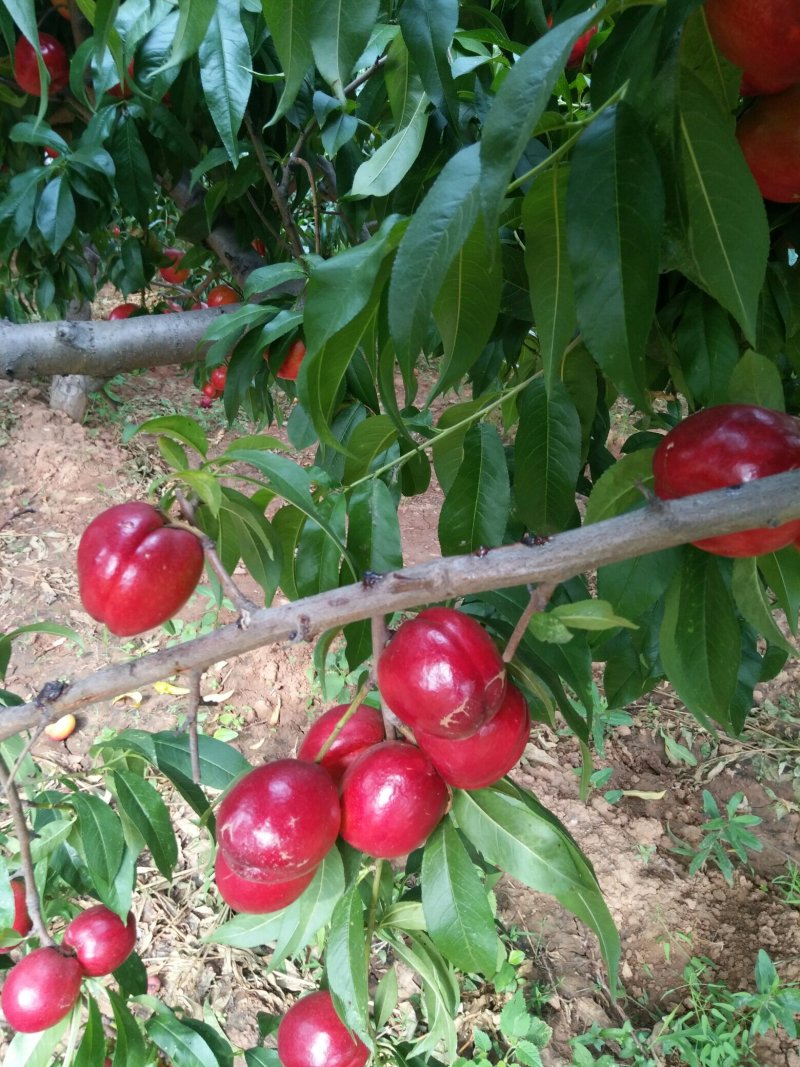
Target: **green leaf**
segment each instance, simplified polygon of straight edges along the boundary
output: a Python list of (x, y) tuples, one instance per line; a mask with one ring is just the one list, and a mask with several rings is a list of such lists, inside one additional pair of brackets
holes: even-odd
[(531, 304), (538, 337), (546, 384), (549, 392), (554, 380), (563, 379), (562, 360), (565, 347), (575, 333), (576, 321), (574, 287), (568, 261), (566, 237), (566, 194), (569, 171), (566, 166), (552, 168), (534, 181), (523, 202), (522, 217), (525, 234), (525, 266), (529, 281)]
[(181, 0), (179, 7), (179, 17), (168, 62), (161, 69), (178, 65), (195, 55), (204, 39), (217, 5), (217, 0)]
[[(573, 279), (578, 323), (587, 346), (609, 380), (639, 406), (648, 407), (645, 389), (645, 347), (655, 311), (659, 272), (659, 252), (664, 215), (664, 194), (658, 159), (634, 110), (623, 102), (600, 114), (580, 137), (573, 154), (567, 192), (567, 242)], [(584, 195), (591, 186), (592, 196)]]
[(599, 568), (597, 578), (597, 589), (599, 597), (610, 602), (618, 614), (629, 619), (636, 620), (662, 596), (670, 582), (680, 562), (680, 553), (678, 549), (670, 549), (662, 551), (644, 554), (631, 559)]
[(284, 72), (284, 90), (275, 112), (269, 124), (274, 125), (293, 105), (304, 78), (313, 61), (310, 39), (313, 0), (261, 0), (264, 16)]
[[(294, 571), (297, 590), (301, 597), (309, 596), (337, 587), (339, 583), (339, 572), (343, 553), (339, 546), (346, 536), (346, 519), (347, 507), (345, 498), (339, 495), (332, 508), (328, 509), (326, 526), (335, 534), (335, 541), (312, 519), (305, 523), (300, 537)], [(359, 575), (353, 573), (354, 580)]]
[(485, 403), (491, 401), (494, 397), (485, 395), (480, 399), (456, 404), (448, 405), (442, 413), (437, 422), (437, 436), (433, 439), (432, 453), (436, 474), (442, 489), (445, 493), (449, 492), (463, 460), (463, 443), (467, 432), (475, 420), (471, 418), (481, 410)]
[(208, 441), (204, 431), (195, 420), (180, 415), (169, 415), (146, 420), (124, 436), (123, 440), (127, 442), (135, 433), (146, 433), (163, 435), (191, 448), (205, 458), (208, 450)]
[(356, 427), (348, 441), (348, 454), (345, 465), (343, 480), (345, 484), (350, 485), (364, 477), (378, 465), (386, 462), (388, 451), (397, 439), (398, 431), (389, 415), (381, 414), (365, 420)]
[(422, 933), (404, 940), (388, 931), (384, 936), (399, 959), (418, 973), (422, 980), (423, 996), (427, 1010), (428, 1034), (415, 1043), (414, 1050), (417, 1055), (437, 1049), (441, 1041), (444, 1046), (444, 1054), (450, 1063), (456, 1056), (456, 1030), (453, 1022), (458, 1006), (460, 990), (452, 967), (446, 962), (428, 937)]
[(443, 342), (444, 352), (438, 379), (429, 399), (458, 385), (477, 360), (492, 334), (500, 307), (503, 276), (499, 243), (495, 239), (493, 246), (487, 245), (486, 230), (480, 218), (450, 265), (433, 308), (433, 314)]
[(741, 639), (732, 599), (721, 573), (719, 560), (712, 555), (687, 546), (680, 569), (673, 579), (666, 593), (664, 615), (660, 631), (660, 653), (666, 675), (681, 699), (701, 720), (711, 718), (725, 726), (730, 726), (730, 708), (734, 697), (741, 656)]
[(772, 360), (751, 350), (747, 350), (738, 361), (731, 374), (727, 400), (731, 403), (753, 404), (783, 412), (785, 408), (783, 384), (780, 371)]
[(145, 1067), (150, 1061), (150, 1056), (136, 1020), (121, 997), (112, 989), (106, 988), (106, 994), (111, 1002), (114, 1017), (115, 1043), (113, 1058), (113, 1067)]
[(771, 644), (783, 649), (793, 656), (797, 655), (797, 649), (785, 637), (773, 617), (770, 605), (758, 571), (759, 560), (755, 557), (734, 559), (733, 567), (732, 592), (737, 606), (743, 617)]
[(451, 69), (449, 52), (458, 23), (459, 7), (457, 0), (405, 0), (399, 10), (399, 19), (402, 35), (414, 64), (419, 72), (427, 94), (436, 105), (447, 114), (450, 123), (457, 131), (459, 127), (459, 103)]
[(106, 1042), (101, 1014), (93, 996), (87, 996), (88, 1014), (81, 1039), (76, 1052), (72, 1067), (99, 1067), (104, 1061), (106, 1049)]
[[(198, 738), (198, 751), (202, 785), (221, 790), (227, 788), (244, 773), (250, 769), (250, 765), (240, 753), (229, 744), (201, 734)], [(162, 731), (152, 735), (159, 769), (170, 778), (175, 773), (191, 780), (191, 761), (188, 736), (174, 731)]]
[(398, 1002), (398, 984), (396, 968), (392, 965), (384, 974), (378, 983), (375, 993), (375, 1024), (378, 1031), (384, 1029)]
[(4, 1060), (5, 1067), (50, 1067), (55, 1061), (54, 1054), (65, 1035), (70, 1022), (72, 1013), (68, 1013), (62, 1020), (46, 1030), (33, 1033), (16, 1033), (5, 1049)]
[(453, 790), (453, 813), (464, 834), (486, 859), (533, 889), (553, 896), (595, 932), (598, 937), (612, 988), (616, 986), (620, 946), (619, 937), (590, 864), (561, 823), (532, 796), (508, 782), (487, 789), (474, 791)]
[(493, 547), (502, 544), (510, 505), (510, 488), (504, 448), (497, 429), (487, 423), (480, 423), (469, 429), (464, 438), (464, 455), (456, 477), (448, 491), (439, 515), (438, 535), (443, 555), (453, 555), (473, 551), (482, 546)]
[(543, 535), (561, 531), (575, 522), (575, 487), (581, 465), (581, 431), (578, 415), (570, 397), (563, 385), (557, 381), (552, 381), (549, 396), (544, 380), (538, 377), (520, 395), (518, 403), (520, 421), (515, 443), (514, 462), (514, 497), (519, 516), (531, 532)]
[(355, 63), (365, 48), (378, 16), (380, 0), (309, 0), (310, 45), (317, 69), (339, 99), (345, 101), (344, 88), (349, 82)]
[(114, 788), (120, 809), (132, 822), (144, 840), (158, 869), (166, 879), (170, 881), (178, 856), (177, 844), (170, 814), (158, 791), (147, 781), (140, 776), (120, 769), (113, 774)]
[(588, 500), (584, 520), (586, 524), (594, 523), (615, 517), (645, 504), (642, 488), (652, 488), (653, 479), (652, 462), (655, 449), (643, 449), (623, 456), (598, 479)]
[(615, 614), (611, 604), (606, 601), (598, 599), (573, 602), (556, 606), (550, 609), (548, 614), (556, 618), (564, 625), (568, 627), (593, 631), (619, 627), (636, 629), (636, 625), (628, 619)]
[(68, 183), (64, 178), (58, 176), (47, 183), (39, 199), (36, 209), (36, 223), (47, 246), (54, 254), (58, 253), (74, 228), (76, 217), (76, 212), (72, 192)]
[[(134, 117), (123, 109), (119, 114), (116, 126), (112, 134), (109, 149), (114, 159), (116, 170), (116, 190), (120, 200), (125, 204), (127, 212), (135, 218), (143, 227), (147, 228), (150, 208), (153, 204), (155, 184), (148, 157), (143, 146)], [(188, 0), (190, 5), (198, 0)]]
[(548, 32), (518, 58), (504, 79), (483, 125), (480, 147), (481, 170), (480, 194), (488, 232), (494, 232), (510, 179), (547, 105), (558, 77), (562, 72), (574, 41), (596, 19), (596, 14), (584, 12), (566, 20)]
[(800, 611), (800, 552), (793, 546), (789, 546), (777, 552), (757, 557), (758, 566), (765, 580), (775, 595), (787, 618), (792, 634), (797, 635), (798, 629), (798, 611)]
[(680, 126), (682, 173), (687, 209), (686, 236), (700, 280), (705, 290), (734, 316), (751, 344), (755, 344), (759, 295), (764, 281), (769, 242), (768, 226), (762, 197), (735, 139), (733, 118), (721, 111), (706, 87), (685, 70), (681, 76), (680, 99)]
[(325, 955), (325, 965), (329, 988), (338, 1014), (347, 1027), (356, 1034), (371, 1048), (373, 1043), (369, 1025), (368, 960), (369, 955), (364, 924), (364, 908), (358, 884), (354, 884), (338, 901), (332, 914)]
[(159, 1049), (165, 1053), (176, 1067), (220, 1067), (217, 1057), (203, 1036), (180, 1021), (170, 1012), (160, 1012), (151, 1017), (146, 1024), (147, 1035)]
[(353, 198), (376, 197), (386, 196), (401, 182), (417, 159), (420, 153), (428, 123), (428, 98), (423, 92), (419, 98), (417, 105), (406, 123), (378, 147), (374, 153), (360, 165), (354, 176), (351, 188), (348, 195)]
[(441, 822), (424, 847), (421, 873), (423, 909), (429, 934), (442, 955), (461, 970), (490, 976), (497, 970), (498, 942), (493, 914), (488, 901), (487, 892), (450, 818)]
[(106, 902), (123, 859), (124, 839), (121, 823), (116, 813), (98, 797), (91, 794), (75, 792), (69, 795), (68, 802), (77, 812), (82, 852), (100, 897)]
[(250, 94), (253, 78), (251, 70), (252, 63), (247, 36), (241, 21), (239, 0), (220, 0), (215, 5), (207, 31), (199, 48), (200, 78), (206, 103), (222, 142), (234, 166), (238, 163), (238, 134)]
[(396, 504), (388, 487), (378, 479), (373, 479), (358, 487), (351, 495), (348, 507), (347, 547), (357, 574), (361, 575), (367, 572), (382, 574), (401, 568), (403, 564), (401, 537)]
[(245, 300), (257, 294), (264, 294), (286, 282), (304, 280), (306, 276), (302, 266), (295, 261), (272, 264), (258, 268), (249, 274), (244, 285), (243, 296)]
[(240, 914), (220, 926), (203, 940), (236, 948), (252, 948), (277, 942), (275, 953), (270, 962), (271, 971), (289, 954), (300, 951), (330, 919), (337, 901), (344, 891), (344, 877), (342, 861), (337, 849), (333, 848), (322, 861), (312, 882), (297, 900), (281, 911), (263, 915)]
[(730, 376), (739, 358), (739, 341), (730, 316), (719, 304), (700, 291), (689, 291), (675, 335), (681, 369), (690, 398), (696, 406), (711, 406), (728, 401)]
[(388, 304), (389, 326), (401, 367), (412, 366), (423, 347), (434, 305), (451, 263), (470, 234), (478, 216), (480, 189), (479, 145), (471, 145), (450, 158), (415, 213), (400, 243), (392, 270)]

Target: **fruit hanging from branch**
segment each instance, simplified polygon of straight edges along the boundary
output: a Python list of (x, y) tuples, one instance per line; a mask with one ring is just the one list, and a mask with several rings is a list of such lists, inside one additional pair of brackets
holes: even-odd
[(129, 912), (126, 922), (104, 905), (98, 904), (87, 909), (73, 919), (66, 928), (63, 939), (63, 945), (73, 950), (84, 974), (91, 976), (99, 976), (111, 973), (124, 963), (133, 950), (136, 939), (136, 923), (133, 914)]
[(716, 45), (729, 61), (742, 69), (747, 93), (758, 94), (778, 92), (800, 81), (800, 0), (706, 0), (704, 10), (709, 32)]
[(310, 884), (316, 873), (316, 867), (293, 880), (276, 882), (254, 881), (242, 877), (232, 870), (221, 849), (218, 849), (215, 861), (215, 882), (222, 899), (235, 911), (254, 914), (264, 914), (280, 910), (295, 901)]
[(491, 719), (498, 709), (505, 693), (506, 679), (505, 667), (499, 652), (490, 637), (473, 618), (449, 608), (430, 608), (402, 624), (384, 651), (378, 663), (378, 682), (383, 699), (398, 718), (413, 729), (452, 739), (468, 737)]
[[(58, 39), (47, 33), (41, 33), (38, 38), (44, 64), (50, 76), (50, 81), (47, 91), (48, 97), (66, 89), (69, 82), (69, 61), (64, 47)], [(14, 53), (14, 75), (18, 85), (24, 92), (36, 96), (42, 96), (42, 86), (36, 52), (32, 44), (24, 37), (20, 37), (16, 43)]]
[(247, 880), (275, 882), (295, 880), (315, 869), (333, 845), (339, 831), (341, 812), (337, 790), (329, 773), (319, 765), (296, 759), (280, 759), (256, 768), (244, 775), (225, 796), (220, 806), (217, 823), (217, 842), (232, 870)]
[[(360, 705), (347, 721), (319, 762), (329, 773), (338, 786), (344, 773), (361, 752), (386, 739), (382, 716), (377, 710), (367, 705)], [(342, 704), (331, 708), (316, 720), (303, 740), (298, 752), (298, 759), (317, 761), (319, 753), (347, 710), (350, 705)]]
[(159, 268), (159, 272), (163, 280), (170, 284), (182, 284), (190, 275), (191, 271), (187, 268), (181, 268), (180, 264), (185, 253), (180, 249), (173, 247), (168, 247), (163, 250), (163, 257), (171, 261), (170, 265), (166, 265)]
[(308, 995), (297, 1001), (285, 1015), (278, 1029), (277, 1044), (278, 1057), (282, 1067), (364, 1067), (369, 1057), (369, 1048), (349, 1031), (336, 1013), (330, 992), (320, 991)]
[(77, 567), (80, 598), (86, 610), (97, 621), (104, 622), (112, 633), (118, 636), (132, 636), (159, 625), (174, 616), (191, 596), (202, 574), (204, 558), (201, 540), (189, 531), (169, 526), (167, 517), (153, 506), (143, 502), (130, 502), (109, 508), (94, 519), (82, 534), (78, 549)]
[[(657, 448), (653, 459), (654, 487), (657, 497), (668, 500), (735, 485), (782, 472), (800, 468), (800, 420), (784, 413), (754, 405), (730, 404), (707, 408), (684, 419), (667, 434)], [(763, 528), (709, 538), (694, 542), (697, 547), (718, 555), (734, 557), (748, 557), (776, 551), (790, 544), (800, 536), (800, 521), (796, 520), (773, 528)]]
[(14, 1030), (24, 1033), (33, 1033), (48, 1029), (68, 1014), (77, 1001), (84, 972), (76, 956), (64, 954), (56, 947), (43, 947), (34, 950), (22, 959), (7, 973), (0, 996), (0, 1004), (7, 1022)]
[(744, 112), (737, 124), (737, 140), (764, 199), (782, 203), (800, 203), (800, 83), (778, 94), (760, 97)]
[[(22, 938), (26, 937), (32, 928), (32, 922), (27, 907), (24, 881), (20, 879), (14, 879), (10, 883), (13, 897), (14, 911), (11, 928)], [(0, 947), (0, 954), (5, 954), (11, 951), (11, 946), (7, 947)]]

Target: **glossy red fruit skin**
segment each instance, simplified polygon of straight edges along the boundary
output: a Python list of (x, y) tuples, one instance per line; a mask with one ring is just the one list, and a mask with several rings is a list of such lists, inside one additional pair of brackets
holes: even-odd
[(407, 854), (422, 845), (444, 815), (449, 801), (448, 788), (425, 753), (415, 746), (399, 741), (385, 741), (366, 750), (350, 765), (343, 778), (341, 793), (342, 818), (341, 835), (352, 846), (376, 858), (393, 859)]
[(210, 381), (203, 385), (201, 391), (206, 398), (213, 400), (219, 396), (219, 391), (213, 383)]
[(131, 303), (124, 303), (112, 309), (108, 316), (109, 321), (126, 319), (141, 309), (138, 305)]
[(214, 369), (210, 376), (209, 381), (220, 394), (223, 391), (225, 386), (227, 373), (227, 367), (223, 365)]
[(581, 66), (592, 38), (597, 33), (597, 27), (592, 27), (578, 38), (573, 46), (566, 63), (566, 69), (571, 70), (576, 69)]
[(292, 1006), (281, 1021), (277, 1035), (277, 1045), (278, 1057), (283, 1067), (364, 1067), (370, 1055), (369, 1050), (359, 1038), (349, 1032), (336, 1013), (331, 996), (327, 991), (319, 991), (303, 997)]
[(498, 781), (515, 766), (523, 754), (530, 732), (530, 715), (527, 703), (519, 690), (509, 682), (502, 704), (493, 718), (470, 737), (462, 740), (450, 740), (418, 731), (415, 736), (419, 746), (428, 756), (443, 780), (451, 786), (467, 790), (482, 789)]
[(0, 997), (0, 1003), (7, 1022), (16, 1032), (33, 1033), (50, 1028), (68, 1014), (78, 999), (83, 972), (77, 958), (65, 955), (54, 947), (43, 947), (34, 950), (17, 963), (7, 974)]
[[(363, 750), (385, 740), (385, 731), (382, 717), (377, 710), (367, 705), (360, 705), (342, 729), (320, 762), (338, 786), (348, 767)], [(314, 722), (303, 740), (297, 758), (313, 762), (349, 705), (341, 704), (328, 710)]]
[(794, 203), (800, 201), (800, 85), (796, 85), (779, 94), (760, 97), (744, 112), (737, 124), (736, 134), (740, 147), (764, 199), (782, 203)]
[(225, 902), (235, 911), (253, 914), (264, 914), (280, 910), (292, 903), (303, 893), (313, 879), (316, 872), (315, 868), (296, 879), (276, 883), (251, 881), (242, 877), (231, 869), (221, 849), (218, 849), (215, 864), (215, 881), (219, 892)]
[(231, 286), (225, 285), (219, 285), (208, 292), (206, 299), (208, 306), (214, 307), (228, 305), (240, 302), (240, 296)]
[[(38, 38), (44, 64), (50, 75), (50, 81), (47, 92), (49, 96), (62, 91), (67, 88), (69, 81), (69, 63), (65, 49), (59, 40), (47, 33), (41, 33)], [(16, 41), (14, 56), (14, 73), (18, 86), (29, 95), (40, 96), (42, 90), (36, 53), (30, 42), (23, 36)]]
[[(24, 882), (20, 879), (13, 879), (11, 883), (14, 905), (14, 915), (11, 928), (24, 938), (32, 928), (32, 923), (27, 908)], [(0, 947), (0, 954), (8, 954), (13, 946)]]
[(704, 9), (710, 35), (721, 52), (733, 63), (742, 69), (750, 92), (760, 94), (778, 92), (800, 81), (800, 0), (705, 0)]
[(286, 380), (296, 380), (298, 376), (301, 364), (306, 354), (306, 347), (304, 343), (301, 339), (296, 339), (290, 346), (287, 354), (281, 365), (276, 372), (276, 377)]
[(98, 904), (87, 909), (73, 919), (66, 928), (63, 939), (64, 946), (74, 949), (77, 959), (84, 974), (90, 976), (99, 976), (111, 973), (124, 963), (133, 950), (136, 939), (136, 923), (133, 914), (129, 913), (126, 922), (104, 905)]
[(179, 269), (177, 265), (182, 259), (185, 253), (180, 249), (172, 247), (168, 247), (163, 250), (163, 256), (170, 259), (173, 265), (159, 268), (159, 273), (164, 280), (171, 284), (180, 284), (188, 278), (191, 272), (189, 269)]
[[(653, 463), (655, 495), (663, 499), (674, 499), (742, 483), (781, 472), (800, 468), (800, 420), (780, 412), (752, 405), (732, 404), (707, 408), (686, 418), (666, 435), (655, 451)], [(731, 557), (749, 557), (775, 551), (793, 542), (800, 534), (800, 519), (772, 528), (762, 528), (695, 541), (695, 546), (714, 554)]]
[(79, 592), (84, 608), (95, 619), (104, 623), (116, 636), (128, 636), (146, 631), (172, 617), (189, 599), (202, 574), (204, 559), (201, 541), (187, 530), (168, 528), (166, 516), (146, 502), (130, 502), (109, 508), (96, 517), (85, 530), (79, 543), (77, 561)]
[(383, 699), (398, 718), (412, 728), (452, 739), (468, 737), (490, 720), (499, 707), (504, 695), (506, 683), (505, 668), (500, 654), (490, 637), (473, 618), (449, 608), (430, 608), (402, 624), (380, 657), (378, 664), (378, 682)]
[(245, 774), (228, 792), (220, 805), (217, 823), (217, 840), (230, 867), (247, 880), (276, 882), (293, 880), (315, 869), (333, 845), (339, 830), (341, 811), (336, 787), (327, 771), (315, 764), (295, 759), (282, 759), (268, 763)]

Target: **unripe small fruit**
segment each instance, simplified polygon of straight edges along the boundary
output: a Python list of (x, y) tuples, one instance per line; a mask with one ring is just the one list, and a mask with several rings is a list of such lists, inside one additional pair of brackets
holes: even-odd
[(378, 684), (385, 702), (398, 718), (412, 728), (452, 739), (467, 737), (491, 719), (503, 699), (506, 681), (505, 667), (499, 652), (490, 637), (473, 618), (449, 608), (430, 608), (401, 625), (378, 661)]
[(75, 716), (71, 714), (66, 714), (54, 722), (48, 724), (44, 729), (44, 733), (47, 738), (52, 741), (59, 742), (63, 741), (70, 737), (75, 730), (77, 724)]
[(43, 947), (34, 950), (17, 963), (7, 974), (0, 997), (0, 1003), (7, 1022), (14, 1030), (24, 1033), (33, 1033), (48, 1029), (68, 1014), (78, 999), (83, 973), (77, 957), (64, 955), (55, 947)]
[(493, 718), (470, 737), (459, 740), (446, 739), (417, 730), (415, 736), (420, 748), (426, 753), (445, 782), (454, 787), (469, 790), (485, 788), (499, 780), (516, 765), (523, 753), (530, 734), (530, 716), (527, 703), (519, 690), (509, 682), (502, 704)]
[[(51, 77), (47, 92), (49, 96), (65, 90), (69, 82), (69, 62), (64, 47), (58, 39), (47, 33), (40, 33), (39, 44), (44, 64)], [(25, 37), (21, 37), (16, 41), (14, 56), (14, 75), (17, 83), (24, 92), (36, 96), (41, 96), (42, 88), (35, 49)]]
[[(360, 705), (339, 733), (326, 753), (319, 762), (330, 774), (334, 781), (339, 784), (347, 768), (366, 748), (385, 740), (385, 731), (382, 717), (377, 710), (367, 705)], [(341, 704), (326, 711), (311, 727), (298, 750), (298, 759), (314, 762), (349, 705)]]
[(285, 1015), (278, 1029), (277, 1044), (278, 1057), (282, 1067), (364, 1067), (369, 1057), (369, 1050), (363, 1042), (349, 1031), (336, 1013), (330, 992), (320, 991), (308, 995), (297, 1001)]
[[(26, 901), (26, 894), (24, 881), (20, 879), (13, 879), (11, 884), (14, 906), (14, 915), (11, 928), (24, 938), (32, 928), (32, 921), (28, 912)], [(11, 946), (7, 947), (0, 947), (0, 954), (5, 954), (11, 951)]]
[(84, 911), (69, 923), (63, 936), (63, 945), (72, 948), (84, 974), (91, 976), (101, 976), (112, 972), (124, 963), (133, 950), (136, 938), (136, 923), (133, 914), (129, 913), (126, 922), (104, 905), (98, 904)]
[(311, 882), (316, 874), (316, 867), (298, 878), (290, 881), (274, 882), (258, 882), (243, 878), (231, 869), (221, 849), (218, 849), (215, 862), (215, 881), (218, 890), (224, 901), (233, 909), (239, 912), (255, 914), (263, 914), (281, 910), (299, 898)]
[(231, 869), (246, 879), (278, 882), (294, 880), (315, 869), (333, 845), (339, 830), (341, 812), (336, 787), (327, 771), (315, 764), (295, 759), (282, 759), (268, 763), (245, 774), (228, 792), (220, 805), (217, 822), (217, 840)]
[(449, 800), (449, 791), (428, 757), (417, 747), (401, 741), (386, 741), (363, 751), (347, 770), (342, 781), (341, 801), (342, 811), (341, 837), (355, 848), (377, 858), (393, 859), (407, 854), (422, 845), (445, 814)]

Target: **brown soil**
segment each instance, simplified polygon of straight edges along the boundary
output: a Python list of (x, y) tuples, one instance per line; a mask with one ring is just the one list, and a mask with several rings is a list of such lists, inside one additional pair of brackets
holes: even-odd
[[(521, 972), (553, 989), (545, 1014), (556, 1034), (545, 1063), (569, 1064), (568, 1037), (585, 1032), (593, 1022), (618, 1026), (626, 1013), (641, 1023), (683, 998), (681, 970), (691, 956), (709, 957), (730, 989), (751, 989), (756, 952), (765, 947), (786, 982), (800, 982), (800, 922), (770, 880), (800, 858), (800, 748), (796, 722), (779, 723), (765, 711), (758, 720), (771, 737), (767, 742), (717, 742), (702, 733), (666, 690), (632, 711), (633, 723), (610, 732), (601, 766), (613, 767), (613, 777), (603, 788), (638, 791), (610, 805), (598, 791), (585, 806), (578, 797), (578, 752), (571, 739), (537, 727), (515, 776), (560, 817), (592, 861), (623, 940), (622, 976), (629, 999), (618, 1004), (609, 999), (594, 938), (554, 902), (504, 880), (497, 889), (503, 919), (529, 957)], [(59, 637), (40, 635), (17, 642), (5, 686), (28, 697), (49, 680), (83, 675), (107, 663), (152, 650), (168, 639), (162, 630), (126, 642), (112, 638), (84, 614), (77, 596), (74, 562), (78, 538), (89, 520), (110, 503), (143, 496), (162, 463), (146, 438), (120, 443), (124, 425), (172, 409), (199, 416), (218, 443), (227, 433), (219, 410), (197, 413), (190, 369), (171, 369), (165, 373), (145, 372), (112, 384), (113, 399), (98, 397), (82, 427), (49, 410), (38, 386), (0, 384), (0, 615), (3, 629), (45, 618), (72, 626), (85, 641), (82, 653)], [(286, 973), (264, 978), (256, 956), (200, 942), (218, 921), (219, 905), (209, 882), (209, 847), (185, 809), (176, 804), (183, 863), (171, 888), (145, 863), (139, 877), (148, 890), (137, 897), (141, 954), (166, 1003), (201, 1015), (204, 1002), (220, 1017), (231, 1040), (246, 1047), (257, 1042), (256, 1011), (280, 1013), (288, 995), (312, 986), (308, 971), (287, 966)], [(204, 675), (202, 690), (212, 698), (204, 728), (209, 733), (223, 726), (237, 731), (236, 743), (253, 762), (294, 751), (312, 716), (324, 705), (318, 687), (312, 686), (311, 644), (265, 648), (230, 663), (219, 663)], [(757, 832), (765, 845), (750, 871), (738, 868), (731, 888), (714, 867), (688, 878), (685, 861), (671, 853), (669, 831), (695, 843), (699, 841), (704, 787), (722, 803), (739, 790), (763, 821)], [(63, 746), (39, 741), (35, 752), (55, 768), (76, 771), (88, 767), (88, 749), (99, 730), (111, 726), (173, 727), (182, 711), (181, 697), (146, 689), (136, 707), (124, 703), (92, 708), (80, 717), (80, 730)], [(405, 502), (402, 513), (407, 563), (438, 556), (435, 524), (437, 488), (425, 498)], [(795, 693), (800, 671), (795, 664), (759, 696), (769, 709), (784, 705), (797, 714)], [(776, 1067), (799, 1067), (800, 1055), (787, 1044), (773, 1039), (764, 1044), (763, 1063)], [(207, 623), (209, 600), (196, 594), (183, 613), (185, 636)], [(669, 760), (665, 737), (692, 749), (697, 766)], [(490, 1030), (497, 1020), (491, 1007), (469, 1012), (469, 1019)]]

